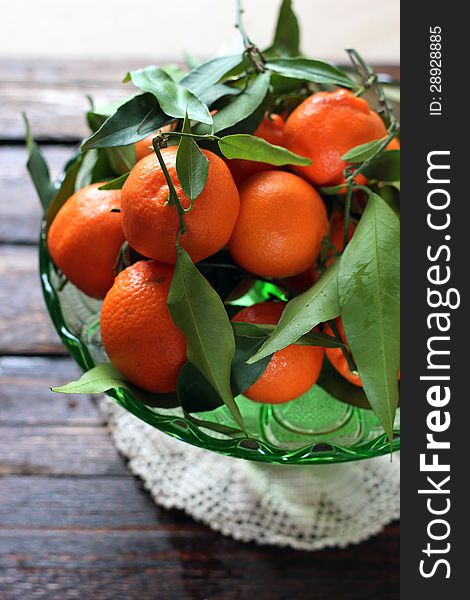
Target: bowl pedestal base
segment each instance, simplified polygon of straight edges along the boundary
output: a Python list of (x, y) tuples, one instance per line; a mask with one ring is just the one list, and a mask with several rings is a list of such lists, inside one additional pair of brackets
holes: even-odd
[(384, 526), (399, 516), (399, 455), (395, 453), (391, 462), (389, 456), (342, 464), (297, 466), (264, 464), (222, 456), (184, 443), (156, 430), (120, 407), (111, 399), (104, 397), (99, 402), (108, 421), (118, 449), (129, 461), (129, 466), (133, 473), (141, 478), (157, 504), (169, 508), (183, 509), (194, 518), (227, 535), (239, 540), (311, 550), (334, 546), (341, 547), (360, 542), (380, 532)]

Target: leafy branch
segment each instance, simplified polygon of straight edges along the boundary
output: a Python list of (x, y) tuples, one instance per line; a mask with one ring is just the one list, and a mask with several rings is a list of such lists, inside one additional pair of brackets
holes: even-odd
[(400, 124), (396, 118), (392, 107), (384, 92), (383, 87), (379, 82), (376, 70), (369, 65), (360, 55), (355, 49), (346, 49), (355, 70), (362, 81), (362, 86), (357, 90), (356, 95), (360, 95), (369, 89), (373, 89), (377, 97), (379, 105), (379, 113), (384, 115), (385, 119), (388, 124), (387, 135), (380, 139), (357, 147), (353, 149), (342, 157), (343, 160), (350, 160), (355, 153), (357, 159), (352, 162), (359, 162), (358, 158), (362, 159), (360, 165), (354, 169), (348, 167), (345, 171), (346, 184), (354, 182), (356, 177), (366, 169), (374, 158), (384, 151), (387, 146), (399, 132), (400, 128)]
[(152, 144), (158, 161), (163, 172), (169, 188), (168, 202), (169, 206), (176, 207), (180, 225), (180, 233), (186, 233), (186, 226), (184, 220), (185, 211), (181, 203), (161, 153), (160, 144), (165, 143), (163, 137), (159, 134), (153, 139)]
[(235, 26), (239, 31), (242, 37), (245, 50), (245, 54), (252, 64), (257, 73), (261, 73), (265, 72), (265, 58), (259, 49), (250, 39), (244, 27), (243, 18), (244, 10), (242, 4), (242, 0), (237, 0), (237, 7), (236, 22)]
[(367, 63), (355, 49), (350, 48), (346, 50), (356, 72), (362, 80), (363, 84), (356, 93), (356, 95), (360, 95), (368, 89), (373, 87), (378, 99), (380, 107), (379, 112), (384, 113), (391, 126), (397, 126), (398, 122), (395, 117), (393, 109), (384, 92), (382, 86), (379, 82), (376, 70)]
[(160, 132), (160, 137), (163, 143), (171, 136), (179, 138), (191, 138), (194, 140), (205, 140), (216, 141), (222, 153), (226, 158), (233, 159), (234, 158), (268, 163), (277, 166), (281, 166), (289, 164), (300, 165), (306, 166), (311, 164), (311, 159), (301, 156), (290, 151), (283, 147), (272, 144), (263, 139), (253, 135), (247, 134), (233, 134), (220, 137), (214, 134), (205, 134), (191, 133), (187, 131), (175, 131), (171, 132)]
[(328, 323), (333, 333), (336, 340), (342, 344), (341, 349), (344, 356), (348, 365), (349, 369), (352, 373), (357, 373), (357, 367), (354, 361), (352, 356), (345, 345), (343, 341), (338, 328), (334, 319), (330, 319)]

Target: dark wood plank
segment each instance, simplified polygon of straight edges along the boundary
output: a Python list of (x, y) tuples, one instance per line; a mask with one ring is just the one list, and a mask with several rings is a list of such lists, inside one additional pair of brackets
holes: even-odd
[[(27, 60), (13, 57), (8, 59), (0, 58), (0, 84), (18, 83), (25, 87), (40, 84), (59, 87), (72, 85), (83, 86), (90, 85), (94, 86), (98, 84), (104, 87), (120, 84), (126, 73), (130, 70), (136, 69), (146, 65), (154, 63), (154, 59), (148, 57), (140, 59), (135, 58), (129, 59), (91, 59), (67, 58), (66, 60), (58, 58), (37, 59), (33, 58)], [(173, 63), (176, 61), (168, 57), (168, 60), (161, 60), (161, 64)]]
[(35, 139), (60, 141), (65, 140), (78, 140), (90, 134), (85, 121), (85, 113), (89, 108), (88, 95), (92, 97), (97, 107), (103, 106), (110, 102), (131, 96), (136, 91), (131, 88), (127, 88), (122, 84), (115, 87), (106, 87), (98, 84), (81, 86), (74, 83), (67, 84), (59, 86), (39, 84), (27, 86), (17, 83), (0, 84), (0, 94), (2, 98), (2, 111), (0, 115), (0, 140), (6, 141), (24, 139), (24, 123), (21, 115), (24, 111), (28, 116)]
[(55, 60), (17, 60), (0, 60), (0, 94), (2, 98), (2, 111), (0, 115), (0, 140), (21, 140), (24, 136), (24, 126), (21, 115), (22, 111), (28, 114), (35, 138), (50, 140), (79, 139), (89, 133), (83, 116), (89, 107), (88, 95), (93, 97), (97, 106), (134, 94), (132, 86), (123, 84), (122, 80), (126, 72), (141, 65), (138, 61), (117, 61)]
[[(130, 86), (120, 83), (127, 70), (153, 63), (151, 59), (128, 61), (51, 61), (10, 61), (0, 61), (0, 94), (2, 98), (2, 111), (0, 115), (0, 140), (18, 140), (24, 138), (24, 127), (21, 116), (21, 112), (27, 112), (35, 135), (38, 139), (49, 140), (77, 140), (88, 134), (83, 115), (88, 108), (87, 95), (92, 95), (97, 106), (132, 95), (136, 90)], [(378, 69), (397, 76), (399, 72), (396, 67), (385, 66)]]
[[(1, 478), (0, 493), (0, 530), (16, 528), (27, 529), (51, 529), (55, 530), (68, 529), (142, 529), (157, 530), (172, 526), (173, 520), (167, 516), (167, 512), (155, 506), (148, 494), (143, 493), (140, 481), (131, 477), (118, 477), (98, 476), (93, 479), (77, 477), (17, 476), (5, 476)], [(187, 527), (183, 527), (184, 518), (182, 521), (182, 530), (190, 530), (193, 526), (193, 522), (187, 518)]]
[(104, 427), (32, 426), (0, 426), (0, 475), (77, 475), (86, 475), (91, 476), (110, 475), (131, 476), (113, 446), (108, 433)]
[(75, 532), (4, 530), (0, 540), (0, 565), (8, 576), (6, 590), (32, 589), (49, 591), (49, 595), (33, 597), (61, 598), (76, 597), (65, 595), (71, 589), (78, 591), (81, 598), (90, 598), (98, 594), (99, 599), (124, 598), (165, 599), (169, 598), (228, 600), (255, 598), (262, 600), (365, 600), (394, 600), (398, 598), (398, 542), (393, 527), (388, 534), (357, 547), (311, 553), (296, 552), (290, 549), (258, 547), (253, 544), (242, 544), (207, 531), (184, 533), (177, 531), (157, 534), (153, 531), (79, 531)]
[(46, 425), (91, 426), (98, 426), (103, 425), (103, 420), (95, 404), (91, 398), (86, 396), (73, 396), (54, 393), (50, 391), (51, 385), (61, 384), (76, 379), (80, 376), (81, 371), (71, 358), (12, 357), (0, 357), (0, 424), (4, 426), (29, 425), (41, 426)]
[(143, 493), (141, 481), (135, 478), (101, 476), (93, 479), (77, 477), (19, 476), (3, 476), (0, 481), (0, 531), (13, 529), (34, 530), (117, 530), (136, 530), (174, 533), (178, 531), (190, 537), (194, 532), (210, 534), (211, 530), (204, 525), (197, 523), (181, 511), (169, 511), (156, 506), (147, 493)]
[[(155, 62), (152, 57), (144, 57), (128, 59), (69, 59), (65, 60), (56, 58), (40, 59), (30, 59), (26, 60), (19, 58), (0, 58), (0, 83), (19, 83), (23, 85), (30, 85), (39, 83), (59, 86), (64, 84), (91, 85), (100, 84), (104, 86), (110, 85), (114, 86), (121, 81), (128, 71), (142, 67)], [(400, 66), (390, 65), (376, 65), (376, 69), (380, 72), (387, 73), (399, 80), (400, 75)], [(181, 57), (170, 56), (160, 59), (160, 64), (181, 64)]]
[[(27, 158), (25, 148), (21, 146), (0, 146), (0, 199), (0, 243), (37, 243), (41, 211), (37, 196), (25, 167)], [(49, 164), (52, 177), (56, 177), (72, 152), (73, 146), (44, 146), (42, 149)]]
[(37, 249), (33, 247), (11, 246), (0, 247), (0, 355), (48, 353), (66, 354), (65, 349), (61, 343), (53, 327), (46, 311), (39, 282)]

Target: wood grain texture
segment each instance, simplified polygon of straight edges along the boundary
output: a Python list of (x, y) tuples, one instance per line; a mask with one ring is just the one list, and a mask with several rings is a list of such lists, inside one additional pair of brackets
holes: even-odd
[(65, 349), (60, 342), (46, 311), (39, 282), (37, 249), (33, 247), (13, 246), (0, 246), (0, 354), (26, 354), (51, 353), (66, 354)]
[[(83, 115), (89, 106), (87, 95), (92, 96), (97, 107), (112, 101), (133, 95), (137, 91), (130, 85), (121, 84), (122, 79), (128, 70), (154, 63), (151, 58), (140, 61), (98, 61), (96, 66), (88, 61), (27, 61), (0, 61), (0, 94), (2, 98), (2, 110), (0, 114), (0, 140), (15, 140), (24, 138), (24, 128), (21, 113), (27, 111), (35, 137), (44, 140), (77, 140), (88, 134)], [(377, 67), (397, 77), (397, 69), (389, 67)]]
[(158, 531), (165, 528), (165, 511), (156, 507), (148, 496), (142, 493), (141, 486), (134, 477), (113, 477), (97, 475), (92, 481), (88, 478), (74, 476), (50, 477), (33, 475), (28, 477), (20, 476), (3, 476), (0, 491), (0, 529), (49, 529), (60, 530), (75, 529), (98, 530), (124, 530), (133, 529)]
[[(24, 146), (0, 145), (0, 239), (1, 243), (32, 244), (37, 242), (41, 215), (41, 210), (39, 201), (26, 169), (27, 154)], [(42, 150), (50, 167), (52, 178), (56, 177), (73, 151), (73, 146), (43, 146)]]
[[(89, 60), (85, 59), (30, 59), (26, 60), (19, 58), (0, 59), (0, 81), (6, 86), (14, 84), (18, 84), (25, 87), (40, 84), (46, 84), (54, 88), (66, 85), (83, 86), (99, 84), (105, 88), (119, 84), (129, 70), (133, 70), (154, 62), (151, 57), (144, 57), (140, 59), (122, 60), (106, 59)], [(175, 63), (170, 57), (162, 63)]]
[(42, 426), (26, 425), (0, 427), (0, 475), (10, 475), (14, 474), (31, 475), (37, 474), (62, 476), (77, 475), (97, 476), (102, 475), (110, 475), (131, 476), (113, 446), (105, 427), (65, 426)]
[(25, 531), (14, 529), (2, 531), (0, 542), (0, 566), (6, 574), (8, 585), (16, 591), (28, 584), (39, 592), (38, 598), (86, 598), (97, 597), (102, 599), (129, 598), (168, 600), (173, 598), (223, 600), (255, 598), (263, 600), (392, 600), (398, 598), (393, 572), (397, 567), (397, 547), (395, 533), (380, 540), (343, 550), (332, 550), (310, 553), (238, 543), (206, 530), (186, 532), (124, 531)]
[(1, 400), (0, 419), (1, 426), (42, 425), (71, 426), (103, 426), (103, 420), (95, 404), (90, 397), (59, 394), (49, 391), (52, 385), (61, 384), (77, 379), (80, 375), (81, 371), (71, 358), (56, 358), (4, 356), (0, 358), (0, 396)]
[(2, 134), (1, 140), (15, 140), (24, 138), (24, 124), (21, 116), (24, 111), (28, 116), (34, 136), (39, 140), (61, 140), (76, 141), (88, 135), (89, 131), (86, 124), (84, 115), (89, 108), (88, 95), (92, 97), (97, 107), (103, 106), (110, 102), (128, 97), (134, 94), (135, 90), (127, 89), (122, 85), (106, 88), (98, 84), (82, 86), (73, 84), (56, 87), (41, 84), (26, 86), (19, 84), (0, 85), (0, 94), (2, 98), (2, 111), (0, 115), (0, 130)]

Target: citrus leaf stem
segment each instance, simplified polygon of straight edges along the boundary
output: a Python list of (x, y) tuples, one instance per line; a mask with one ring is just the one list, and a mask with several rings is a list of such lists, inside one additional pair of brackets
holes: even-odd
[(265, 73), (265, 59), (258, 47), (254, 45), (248, 36), (243, 24), (242, 16), (244, 12), (242, 4), (242, 0), (237, 0), (237, 10), (235, 27), (240, 31), (245, 49), (245, 54), (252, 64), (257, 73)]
[(344, 227), (343, 248), (343, 252), (346, 247), (348, 243), (349, 239), (349, 226), (350, 220), (351, 202), (353, 190), (353, 183), (352, 181), (348, 183), (348, 186), (345, 200), (344, 217)]
[(357, 367), (350, 353), (346, 347), (341, 337), (340, 333), (336, 324), (335, 320), (331, 319), (328, 323), (333, 333), (336, 340), (342, 343), (341, 349), (344, 356), (347, 362), (349, 368), (352, 373), (357, 373)]
[(178, 214), (180, 227), (180, 233), (186, 233), (186, 228), (184, 220), (184, 216), (185, 212), (183, 206), (182, 206), (175, 188), (170, 176), (162, 155), (160, 149), (160, 144), (162, 140), (161, 136), (156, 136), (152, 142), (153, 147), (159, 163), (163, 172), (169, 188), (169, 195), (168, 204), (171, 206), (176, 206)]

